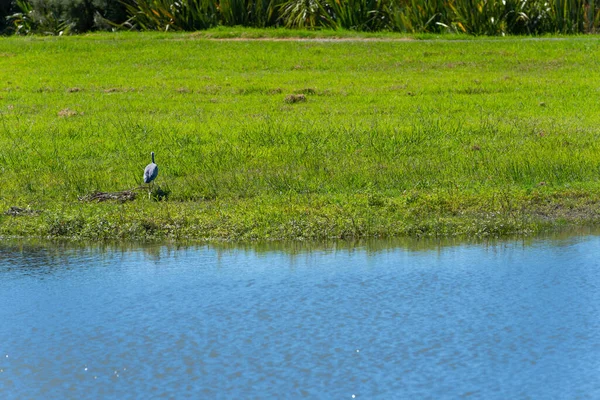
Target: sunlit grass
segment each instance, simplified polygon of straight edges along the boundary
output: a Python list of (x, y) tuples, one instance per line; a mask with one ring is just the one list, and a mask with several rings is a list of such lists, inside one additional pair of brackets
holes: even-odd
[[(37, 217), (0, 217), (4, 234), (110, 237), (184, 236), (202, 238), (275, 238), (449, 234), (509, 233), (539, 229), (541, 222), (596, 221), (595, 197), (600, 191), (598, 87), (600, 41), (593, 37), (539, 40), (520, 39), (453, 41), (300, 41), (215, 41), (182, 34), (103, 34), (81, 37), (0, 39), (0, 166), (2, 173), (0, 205), (28, 207), (44, 211)], [(77, 199), (94, 191), (117, 191), (138, 187), (152, 150), (161, 171), (155, 185), (169, 191), (168, 201), (155, 202), (142, 195), (131, 204), (84, 204)], [(285, 101), (290, 94), (303, 94), (306, 102)]]

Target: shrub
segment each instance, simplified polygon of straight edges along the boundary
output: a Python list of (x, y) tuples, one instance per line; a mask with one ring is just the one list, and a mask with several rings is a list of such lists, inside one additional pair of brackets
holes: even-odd
[(18, 34), (48, 34), (53, 35), (72, 32), (79, 33), (94, 30), (107, 30), (125, 21), (127, 16), (125, 5), (117, 0), (15, 0), (13, 4), (16, 12), (8, 16), (8, 24), (7, 28)]

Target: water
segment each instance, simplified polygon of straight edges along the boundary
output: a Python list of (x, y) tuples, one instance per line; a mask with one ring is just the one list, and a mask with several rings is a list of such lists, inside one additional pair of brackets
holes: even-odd
[(421, 242), (417, 246), (374, 243), (343, 247), (335, 244), (319, 249), (275, 249), (214, 247), (76, 248), (63, 246), (3, 244), (0, 249), (0, 399), (195, 398), (312, 398), (361, 399), (467, 398), (502, 399), (529, 398), (600, 398), (600, 236), (557, 239), (448, 246)]

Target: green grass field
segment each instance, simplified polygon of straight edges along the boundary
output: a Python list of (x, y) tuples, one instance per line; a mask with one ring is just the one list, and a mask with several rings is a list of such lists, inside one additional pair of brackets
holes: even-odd
[[(496, 236), (531, 233), (571, 225), (589, 225), (599, 222), (600, 168), (600, 38), (593, 36), (561, 38), (511, 38), (464, 40), (395, 40), (393, 35), (380, 35), (378, 40), (264, 41), (216, 40), (205, 37), (256, 36), (252, 31), (216, 31), (200, 34), (119, 33), (66, 37), (0, 37), (0, 212), (16, 206), (33, 212), (0, 216), (0, 235), (110, 239), (310, 239), (391, 236)], [(85, 202), (78, 199), (93, 192), (116, 192), (139, 186), (153, 150), (161, 172), (154, 185), (154, 198), (141, 189), (133, 202)]]

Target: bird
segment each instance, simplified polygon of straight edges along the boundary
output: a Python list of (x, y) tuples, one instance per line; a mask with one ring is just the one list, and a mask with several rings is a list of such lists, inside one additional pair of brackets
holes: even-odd
[(156, 153), (152, 152), (151, 153), (152, 162), (145, 167), (143, 181), (148, 184), (150, 183), (157, 177), (158, 173), (158, 167), (156, 163), (155, 162), (155, 154)]

